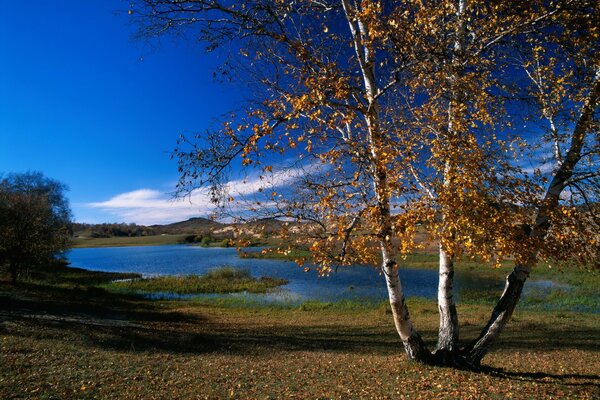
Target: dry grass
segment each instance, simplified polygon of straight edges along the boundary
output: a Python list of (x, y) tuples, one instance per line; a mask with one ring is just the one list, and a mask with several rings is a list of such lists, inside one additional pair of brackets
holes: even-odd
[[(348, 310), (332, 309), (315, 310), (264, 308), (223, 308), (189, 302), (153, 302), (80, 286), (64, 287), (23, 284), (16, 289), (0, 283), (0, 398), (117, 398), (140, 399), (201, 398), (344, 398), (471, 398), (475, 399), (530, 398), (598, 398), (600, 381), (600, 314), (517, 312), (495, 351), (483, 360), (491, 369), (486, 374), (417, 365), (406, 361), (386, 309)], [(413, 316), (428, 342), (434, 341), (437, 322), (436, 305), (431, 302), (412, 300), (411, 306)], [(490, 309), (477, 305), (461, 306), (462, 337), (474, 337)]]

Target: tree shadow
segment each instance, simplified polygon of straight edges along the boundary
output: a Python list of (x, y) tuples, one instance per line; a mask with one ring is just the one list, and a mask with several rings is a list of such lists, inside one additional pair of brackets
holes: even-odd
[[(37, 315), (11, 315), (10, 319), (28, 326), (27, 332), (19, 331), (15, 335), (38, 337), (40, 331), (54, 337), (76, 337), (85, 344), (110, 350), (125, 351), (147, 351), (186, 354), (217, 353), (245, 355), (264, 355), (279, 351), (328, 351), (369, 354), (393, 355), (403, 351), (400, 341), (392, 334), (382, 335), (380, 331), (375, 332), (371, 329), (358, 329), (354, 326), (336, 325), (315, 325), (302, 327), (283, 325), (275, 327), (241, 327), (200, 317), (191, 318), (188, 314), (169, 313), (143, 314), (144, 320), (120, 320), (101, 318), (81, 318), (41, 317)], [(0, 314), (0, 322), (7, 316)]]
[(203, 319), (199, 314), (186, 314), (175, 312), (166, 312), (157, 307), (157, 303), (145, 301), (138, 296), (108, 292), (101, 288), (90, 286), (60, 287), (60, 286), (20, 283), (17, 288), (4, 285), (0, 286), (0, 313), (15, 319), (23, 318), (36, 319), (32, 316), (46, 316), (48, 320), (73, 320), (73, 316), (80, 319), (82, 323), (95, 320), (148, 321), (184, 321), (197, 322)]
[[(122, 352), (159, 352), (181, 354), (273, 355), (283, 351), (334, 352), (362, 355), (404, 356), (402, 345), (391, 324), (373, 323), (364, 324), (332, 323), (311, 320), (310, 324), (300, 324), (277, 317), (267, 323), (254, 323), (250, 313), (241, 319), (227, 317), (229, 311), (223, 311), (224, 317), (199, 309), (192, 312), (160, 309), (160, 302), (143, 300), (135, 296), (111, 293), (97, 288), (23, 287), (17, 296), (0, 291), (0, 327), (3, 335), (16, 335), (35, 339), (43, 337), (73, 342), (76, 346), (93, 347)], [(509, 350), (585, 349), (594, 351), (600, 344), (600, 331), (593, 329), (571, 329), (566, 336), (563, 327), (549, 323), (534, 330), (508, 330), (496, 346)], [(600, 376), (593, 374), (556, 374), (537, 371), (523, 372), (485, 366), (481, 372), (508, 379), (574, 386), (600, 386)], [(431, 328), (421, 330), (424, 338), (433, 340), (438, 332)], [(3, 327), (3, 322), (18, 322), (19, 328)], [(474, 326), (464, 334), (469, 337), (477, 333)]]
[[(593, 350), (600, 351), (600, 329), (589, 327), (571, 327), (566, 332), (564, 326), (555, 325), (550, 322), (548, 324), (536, 325), (536, 329), (531, 329), (530, 325), (521, 326), (515, 325), (511, 325), (507, 326), (495, 345), (492, 350), (501, 348), (505, 350), (555, 350), (562, 349), (585, 350)], [(476, 338), (480, 328), (473, 326), (463, 327), (461, 345), (466, 346), (475, 338)]]
[(397, 354), (403, 347), (392, 329), (335, 325), (288, 325), (284, 323), (273, 326), (238, 324), (213, 319), (201, 312), (183, 312), (159, 309), (160, 302), (143, 300), (138, 296), (108, 292), (97, 287), (61, 287), (21, 283), (17, 291), (10, 292), (10, 288), (0, 287), (0, 330), (10, 336), (11, 331), (2, 328), (2, 322), (11, 321), (18, 322), (26, 327), (25, 331), (17, 331), (16, 335), (38, 337), (42, 332), (49, 337), (68, 338), (90, 345), (118, 351), (156, 351), (187, 354), (214, 352), (245, 354), (267, 354), (277, 350), (296, 351), (335, 351), (386, 354)]
[(539, 384), (549, 384), (553, 385), (557, 384), (569, 386), (594, 386), (600, 391), (600, 375), (594, 374), (580, 374), (574, 373), (558, 374), (543, 372), (510, 371), (503, 368), (487, 367), (481, 372), (483, 372), (493, 376), (507, 379), (523, 381), (530, 381)]

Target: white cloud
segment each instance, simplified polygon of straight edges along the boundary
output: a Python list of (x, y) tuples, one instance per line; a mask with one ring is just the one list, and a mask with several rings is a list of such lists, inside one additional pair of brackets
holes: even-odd
[(537, 169), (543, 176), (553, 172), (556, 166), (556, 161), (554, 157), (554, 151), (551, 142), (544, 142), (534, 151), (527, 157), (526, 157), (516, 164), (527, 174), (533, 174)]
[(274, 188), (286, 186), (292, 183), (308, 173), (317, 171), (314, 163), (304, 168), (292, 168), (265, 174), (262, 179), (257, 177), (229, 181), (227, 184), (227, 188), (232, 195), (237, 196), (250, 196), (258, 193), (261, 188)]
[[(146, 225), (171, 223), (188, 219), (192, 217), (206, 217), (214, 211), (214, 206), (211, 202), (208, 190), (204, 189), (194, 190), (191, 195), (184, 198), (175, 198), (171, 195), (154, 189), (145, 188), (119, 194), (105, 201), (86, 203), (87, 207), (103, 211), (115, 217), (120, 221)], [(291, 168), (270, 174), (262, 179), (256, 177), (231, 181), (227, 183), (228, 190), (237, 199), (232, 207), (234, 211), (242, 212), (249, 207), (250, 200), (259, 197), (268, 198), (269, 194), (261, 194), (260, 188), (281, 188), (290, 185), (301, 176), (306, 173), (306, 169), (297, 169)], [(263, 205), (269, 204), (267, 200)]]
[(105, 201), (88, 203), (87, 206), (93, 208), (100, 209), (114, 216), (121, 221), (147, 225), (175, 222), (188, 219), (195, 216), (207, 216), (212, 210), (212, 206), (206, 193), (198, 191), (194, 193), (189, 199), (174, 199), (171, 195), (152, 189), (142, 189), (124, 193), (115, 196)]

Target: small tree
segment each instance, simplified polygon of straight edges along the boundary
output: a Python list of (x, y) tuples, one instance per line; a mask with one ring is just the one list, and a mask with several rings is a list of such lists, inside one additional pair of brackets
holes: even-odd
[(45, 177), (40, 172), (29, 172), (22, 174), (10, 174), (0, 180), (0, 265), (7, 265), (12, 282), (15, 283), (19, 275), (23, 274), (28, 268), (41, 265), (51, 260), (58, 252), (68, 249), (70, 242), (70, 222), (71, 214), (68, 201), (64, 195), (66, 186), (58, 181)]

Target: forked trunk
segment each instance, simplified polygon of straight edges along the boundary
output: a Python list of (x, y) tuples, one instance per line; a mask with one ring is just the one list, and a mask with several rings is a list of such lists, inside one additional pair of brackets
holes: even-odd
[(439, 326), (437, 351), (445, 351), (453, 353), (458, 350), (459, 328), (457, 312), (454, 300), (453, 293), (454, 261), (454, 257), (446, 252), (440, 243), (439, 254), (439, 271), (438, 294), (438, 305), (440, 321)]

